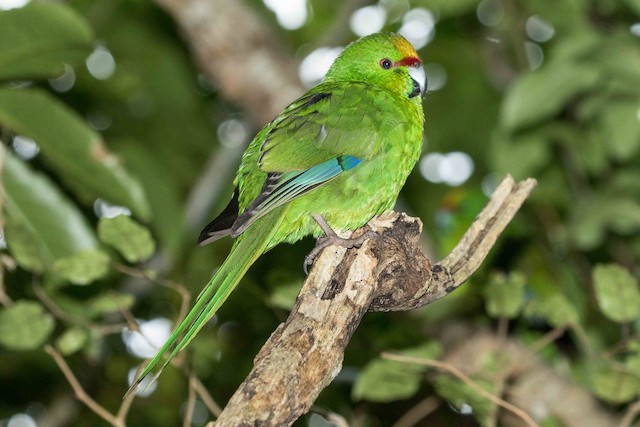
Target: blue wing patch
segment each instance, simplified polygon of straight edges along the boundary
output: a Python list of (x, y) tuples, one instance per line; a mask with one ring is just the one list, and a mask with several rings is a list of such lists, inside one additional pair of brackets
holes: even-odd
[(235, 238), (239, 235), (258, 219), (274, 209), (294, 199), (331, 180), (345, 171), (351, 170), (361, 163), (362, 159), (349, 155), (345, 155), (324, 162), (302, 172), (297, 171), (281, 174), (273, 173), (269, 174), (260, 194), (244, 212), (235, 221), (231, 229), (231, 236)]

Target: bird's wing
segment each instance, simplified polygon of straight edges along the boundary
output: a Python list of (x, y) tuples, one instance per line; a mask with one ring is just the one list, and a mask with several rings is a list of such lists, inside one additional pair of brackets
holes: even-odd
[(273, 122), (260, 148), (259, 166), (262, 171), (279, 173), (306, 170), (333, 158), (343, 155), (353, 156), (363, 160), (370, 159), (380, 147), (381, 139), (379, 132), (379, 111), (374, 108), (375, 97), (381, 96), (387, 98), (382, 91), (362, 83), (333, 83), (321, 85), (289, 106)]
[(260, 147), (258, 166), (261, 171), (267, 173), (267, 178), (259, 194), (239, 216), (231, 230), (231, 236), (238, 236), (255, 221), (272, 210), (328, 182), (342, 173), (356, 167), (362, 162), (372, 158), (380, 149), (382, 142), (380, 127), (380, 114), (374, 103), (381, 91), (360, 83), (338, 84), (322, 84), (286, 108), (271, 124)]

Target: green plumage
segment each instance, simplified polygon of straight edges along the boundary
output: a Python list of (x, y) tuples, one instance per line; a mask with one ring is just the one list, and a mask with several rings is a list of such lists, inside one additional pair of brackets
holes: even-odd
[(308, 235), (320, 236), (322, 231), (311, 215), (321, 215), (334, 230), (354, 230), (364, 225), (373, 217), (392, 208), (400, 190), (420, 155), (424, 120), (421, 94), (426, 83), (411, 77), (421, 75), (421, 64), (415, 51), (407, 41), (399, 35), (387, 33), (368, 36), (349, 45), (332, 66), (324, 81), (294, 102), (258, 133), (245, 152), (235, 180), (236, 191), (229, 207), (203, 231), (199, 242), (206, 243), (228, 234), (237, 238), (230, 254), (199, 296), (194, 307), (133, 385), (130, 391), (159, 364), (158, 375), (176, 353), (184, 348), (224, 302), (250, 266), (260, 255), (281, 242), (294, 242)]

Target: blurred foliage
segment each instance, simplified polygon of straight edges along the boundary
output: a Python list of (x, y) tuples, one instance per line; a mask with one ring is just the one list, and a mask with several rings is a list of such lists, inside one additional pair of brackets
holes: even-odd
[[(379, 352), (391, 349), (423, 358), (447, 357), (444, 333), (453, 322), (466, 322), (496, 329), (507, 324), (509, 337), (525, 342), (559, 331), (561, 338), (542, 352), (550, 367), (571, 366), (561, 372), (602, 402), (603, 410), (622, 415), (640, 396), (640, 291), (638, 285), (640, 241), (640, 4), (637, 0), (510, 1), (506, 0), (385, 0), (386, 30), (398, 30), (407, 11), (426, 7), (436, 18), (435, 37), (419, 51), (426, 63), (446, 71), (444, 86), (426, 95), (426, 153), (466, 152), (474, 161), (473, 175), (459, 187), (426, 181), (416, 167), (400, 198), (399, 207), (425, 221), (425, 244), (435, 256), (445, 256), (468, 227), (503, 174), (537, 178), (540, 184), (471, 282), (435, 305), (410, 313), (366, 315), (347, 350), (343, 371), (315, 403), (342, 416), (355, 426), (389, 426), (415, 405), (433, 393), (446, 402), (427, 418), (429, 425), (491, 425), (498, 409), (454, 378), (420, 367), (379, 359)], [(195, 248), (196, 233), (208, 218), (195, 218), (192, 189), (199, 185), (209, 160), (223, 159), (234, 171), (241, 147), (224, 142), (222, 124), (232, 120), (248, 131), (240, 146), (260, 127), (217, 93), (216, 84), (200, 75), (172, 20), (150, 0), (71, 0), (64, 2), (35, 2), (19, 9), (0, 11), (0, 126), (3, 198), (2, 223), (5, 248), (0, 258), (3, 282), (0, 288), (0, 380), (5, 398), (0, 404), (0, 422), (23, 412), (43, 423), (63, 405), (60, 395), (73, 402), (58, 425), (96, 425), (98, 416), (75, 401), (66, 378), (42, 350), (47, 342), (59, 350), (90, 396), (114, 413), (127, 386), (128, 372), (141, 362), (118, 335), (129, 320), (178, 317), (185, 288), (195, 297), (229, 250), (228, 239), (205, 248)], [(223, 405), (246, 375), (261, 344), (285, 317), (303, 277), (301, 263), (312, 241), (274, 249), (259, 260), (239, 288), (189, 349), (188, 358), (214, 399)], [(356, 37), (349, 29), (349, 16), (356, 9), (379, 3), (368, 1), (327, 2), (308, 0), (306, 25), (292, 31), (281, 28), (265, 1), (251, 0), (247, 5), (273, 28), (285, 48), (300, 61), (317, 47), (343, 45)], [(150, 397), (135, 400), (127, 425), (178, 425), (187, 396), (187, 377), (169, 368)], [(493, 379), (502, 375), (494, 353), (480, 354), (482, 370), (470, 375), (489, 392), (500, 392)], [(211, 216), (226, 203), (233, 176), (222, 171), (216, 182), (207, 183), (215, 196)], [(535, 35), (541, 19), (552, 32), (548, 38)], [(543, 425), (563, 425), (552, 413)], [(303, 417), (296, 425), (308, 425), (310, 417)], [(196, 425), (212, 417), (201, 414)]]

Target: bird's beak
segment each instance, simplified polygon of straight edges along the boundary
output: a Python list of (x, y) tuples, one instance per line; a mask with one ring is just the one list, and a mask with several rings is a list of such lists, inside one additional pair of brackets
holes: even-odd
[(427, 88), (427, 79), (424, 67), (420, 64), (421, 65), (412, 66), (408, 67), (408, 72), (413, 82), (413, 91), (409, 95), (410, 98), (419, 95), (422, 97), (424, 96)]

